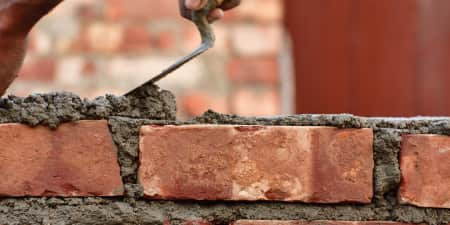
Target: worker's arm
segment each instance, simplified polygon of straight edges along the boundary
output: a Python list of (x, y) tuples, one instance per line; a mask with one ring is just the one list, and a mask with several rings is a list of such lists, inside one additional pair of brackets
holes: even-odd
[(0, 0), (0, 96), (3, 95), (6, 90), (15, 78), (22, 63), (25, 54), (26, 44), (26, 38), (29, 32), (38, 21), (63, 0)]
[(28, 33), (37, 22), (63, 0), (2, 0), (0, 3), (0, 31), (7, 32), (19, 36), (26, 36)]

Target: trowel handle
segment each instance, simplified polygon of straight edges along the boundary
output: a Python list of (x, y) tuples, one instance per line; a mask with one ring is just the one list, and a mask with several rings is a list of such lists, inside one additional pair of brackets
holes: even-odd
[(210, 24), (209, 23), (207, 18), (209, 14), (212, 10), (216, 9), (218, 5), (217, 0), (208, 0), (207, 4), (200, 10), (196, 11), (192, 11), (192, 17), (191, 15), (192, 20), (197, 27), (197, 28), (200, 33), (202, 41), (202, 45), (205, 45), (205, 47), (210, 48), (214, 47), (215, 39), (215, 35), (213, 30)]

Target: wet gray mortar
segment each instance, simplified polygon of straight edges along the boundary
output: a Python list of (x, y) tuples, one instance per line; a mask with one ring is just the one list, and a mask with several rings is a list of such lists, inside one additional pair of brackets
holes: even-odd
[[(398, 204), (396, 198), (397, 189), (400, 179), (398, 156), (401, 135), (415, 133), (450, 135), (450, 118), (367, 118), (348, 115), (302, 115), (259, 118), (248, 118), (231, 115), (224, 115), (209, 111), (194, 120), (181, 122), (175, 120), (176, 105), (173, 95), (152, 86), (133, 97), (118, 97), (109, 95), (91, 100), (81, 99), (76, 95), (68, 93), (55, 93), (30, 96), (26, 98), (11, 97), (0, 99), (0, 123), (9, 123), (14, 122), (27, 124), (32, 126), (43, 125), (55, 128), (61, 123), (87, 119), (107, 119), (118, 150), (119, 161), (126, 192), (123, 198), (0, 198), (0, 225), (47, 224), (100, 224), (104, 225), (123, 224), (162, 224), (165, 220), (177, 225), (185, 220), (204, 219), (214, 224), (227, 224), (232, 221), (240, 219), (295, 220), (337, 220), (366, 221), (377, 220), (437, 224), (450, 223), (450, 209), (442, 209), (420, 208)], [(314, 204), (271, 202), (229, 202), (219, 201), (209, 202), (187, 201), (151, 201), (142, 199), (142, 189), (136, 182), (139, 127), (143, 125), (165, 125), (168, 124), (214, 124), (316, 126), (333, 126), (341, 128), (374, 128), (374, 157), (376, 166), (374, 171), (375, 195), (372, 203), (367, 205), (346, 203), (340, 204)]]

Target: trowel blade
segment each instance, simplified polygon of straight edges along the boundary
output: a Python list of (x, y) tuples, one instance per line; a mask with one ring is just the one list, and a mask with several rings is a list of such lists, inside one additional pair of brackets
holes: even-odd
[(206, 44), (202, 44), (199, 48), (189, 54), (170, 66), (164, 70), (159, 74), (155, 76), (154, 77), (143, 84), (126, 93), (125, 96), (127, 96), (131, 95), (135, 92), (144, 87), (154, 84), (168, 75), (178, 69), (182, 66), (195, 58), (205, 52), (210, 48), (210, 46)]

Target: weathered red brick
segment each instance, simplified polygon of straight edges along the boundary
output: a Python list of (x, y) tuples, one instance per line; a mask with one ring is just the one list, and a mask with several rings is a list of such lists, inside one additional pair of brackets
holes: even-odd
[(268, 84), (277, 84), (279, 80), (279, 68), (278, 61), (275, 56), (270, 57), (265, 57), (243, 58), (237, 58), (231, 61), (228, 66), (228, 73), (231, 80), (237, 82), (247, 83), (251, 83), (260, 82)]
[(115, 149), (106, 121), (80, 121), (80, 122), (64, 124), (54, 130), (44, 127), (33, 128), (19, 124), (0, 124), (0, 173), (0, 196), (117, 196), (123, 194), (123, 187)]
[(56, 64), (55, 59), (47, 57), (28, 57), (25, 61), (23, 66), (19, 72), (18, 78), (23, 80), (42, 81), (53, 81), (55, 77), (56, 71)]
[(152, 19), (172, 18), (176, 18), (179, 16), (178, 5), (178, 1), (158, 1), (158, 2), (146, 0), (135, 0), (132, 4), (127, 0), (106, 0), (105, 5), (104, 14), (107, 20), (135, 20), (140, 21)]
[(96, 74), (97, 70), (97, 66), (94, 61), (85, 61), (83, 65), (82, 71), (82, 75), (88, 77), (94, 76)]
[(69, 45), (68, 50), (74, 53), (83, 53), (87, 52), (98, 53), (103, 53), (108, 54), (113, 53), (120, 52), (122, 46), (124, 41), (124, 26), (114, 23), (108, 23), (95, 22), (91, 23), (88, 23), (81, 27), (81, 29), (77, 37), (70, 41), (68, 45)]
[[(181, 225), (211, 225), (213, 224), (208, 222), (208, 221), (201, 219), (191, 219), (189, 220), (183, 221), (182, 220)], [(171, 221), (169, 220), (165, 220), (164, 222), (163, 220), (163, 225), (170, 225), (171, 223)]]
[(95, 3), (91, 1), (85, 1), (87, 2), (83, 2), (76, 8), (75, 13), (75, 14), (80, 21), (84, 23), (86, 22), (90, 22), (100, 18), (102, 15), (100, 11), (96, 6), (95, 8)]
[(172, 51), (175, 49), (176, 41), (176, 32), (172, 30), (166, 29), (168, 30), (159, 31), (155, 34), (153, 34), (152, 43), (154, 46), (160, 50), (165, 51)]
[(392, 222), (388, 221), (291, 221), (271, 220), (241, 220), (234, 222), (233, 225), (407, 225), (411, 223)]
[(258, 25), (241, 24), (233, 27), (230, 33), (231, 45), (235, 53), (242, 57), (246, 57), (267, 56), (279, 55), (282, 48), (283, 38), (283, 30), (280, 26), (276, 25)]
[(85, 32), (86, 37), (82, 37), (82, 40), (86, 40), (88, 42), (84, 44), (87, 45), (89, 50), (94, 51), (92, 52), (113, 53), (119, 51), (123, 42), (124, 38), (124, 28), (120, 25), (112, 23), (108, 24), (109, 23), (93, 23), (86, 27), (86, 34)]
[(399, 196), (401, 203), (410, 204), (423, 207), (450, 208), (450, 137), (437, 135), (406, 135), (402, 137), (402, 147), (400, 155), (400, 163), (402, 178), (401, 185), (399, 191)]
[(190, 116), (198, 116), (202, 114), (209, 109), (213, 109), (217, 112), (228, 112), (228, 107), (227, 100), (225, 96), (212, 96), (205, 92), (197, 91), (199, 92), (192, 92), (182, 96), (181, 101), (181, 110)]
[(329, 127), (283, 127), (195, 125), (193, 126), (145, 126), (141, 128), (139, 181), (143, 186), (146, 197), (153, 199), (237, 200), (267, 200), (296, 201), (322, 203), (353, 202), (370, 203), (373, 194), (372, 185), (373, 156), (372, 143), (373, 134), (371, 129), (340, 129)]
[(267, 116), (276, 115), (280, 114), (281, 102), (278, 89), (269, 86), (263, 87), (256, 87), (248, 85), (246, 86), (241, 86), (235, 89), (232, 94), (230, 104), (232, 113), (244, 116)]
[(122, 42), (121, 46), (121, 50), (127, 52), (143, 52), (148, 51), (150, 47), (151, 39), (149, 32), (146, 29), (144, 25), (130, 25), (125, 28)]
[(187, 52), (191, 52), (192, 50), (197, 48), (201, 42), (201, 37), (199, 36), (197, 28), (192, 26), (184, 26), (183, 30), (182, 31), (182, 38), (183, 36), (181, 43), (182, 45), (180, 46), (183, 51)]

